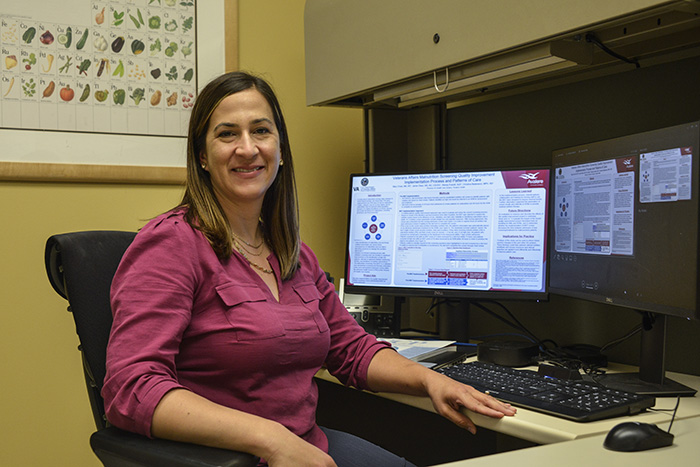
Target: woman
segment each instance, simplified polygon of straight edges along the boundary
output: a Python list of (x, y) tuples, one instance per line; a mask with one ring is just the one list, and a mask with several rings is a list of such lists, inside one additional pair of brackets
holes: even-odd
[[(112, 424), (142, 434), (250, 452), (264, 459), (271, 466), (404, 465), (404, 461), (377, 447), (346, 434), (320, 428), (315, 423), (317, 391), (313, 376), (323, 364), (345, 384), (374, 391), (389, 391), (429, 396), (438, 412), (473, 433), (476, 427), (458, 408), (464, 407), (495, 418), (515, 413), (511, 407), (404, 358), (358, 326), (339, 301), (311, 250), (299, 240), (293, 162), (285, 123), (274, 92), (264, 80), (238, 71), (216, 78), (203, 89), (193, 106), (188, 136), (186, 192), (179, 206), (149, 222), (139, 233), (122, 260), (112, 285), (113, 324), (107, 355), (107, 374), (103, 390), (107, 417)], [(360, 463), (347, 464), (343, 453)], [(367, 460), (358, 459), (359, 451), (367, 451)]]

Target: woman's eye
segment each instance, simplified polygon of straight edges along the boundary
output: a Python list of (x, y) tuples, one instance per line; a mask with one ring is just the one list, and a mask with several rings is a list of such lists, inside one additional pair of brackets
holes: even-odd
[(270, 132), (269, 129), (262, 127), (260, 128), (256, 128), (258, 129), (254, 130), (254, 133), (259, 134), (266, 134)]

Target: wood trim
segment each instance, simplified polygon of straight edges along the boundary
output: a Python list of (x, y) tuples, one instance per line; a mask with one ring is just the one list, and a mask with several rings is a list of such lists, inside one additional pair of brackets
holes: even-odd
[(81, 164), (33, 163), (21, 162), (0, 162), (0, 180), (13, 181), (47, 182), (86, 183), (98, 182), (102, 183), (135, 184), (184, 185), (186, 174), (186, 168), (182, 167), (128, 166)]

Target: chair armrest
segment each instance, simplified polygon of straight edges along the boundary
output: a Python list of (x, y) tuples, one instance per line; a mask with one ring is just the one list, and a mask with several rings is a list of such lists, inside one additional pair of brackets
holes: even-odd
[(97, 456), (106, 467), (217, 467), (254, 467), (258, 465), (259, 458), (251, 454), (193, 444), (160, 439), (153, 439), (113, 427), (109, 427), (93, 433), (90, 439), (90, 445)]

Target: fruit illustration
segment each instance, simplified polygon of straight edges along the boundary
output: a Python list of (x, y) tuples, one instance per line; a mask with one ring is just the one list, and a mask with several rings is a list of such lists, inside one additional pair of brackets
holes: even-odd
[(73, 89), (69, 87), (71, 85), (67, 85), (61, 89), (59, 94), (61, 99), (66, 102), (67, 102), (71, 101), (74, 97), (75, 94)]
[(10, 55), (5, 57), (5, 65), (8, 70), (15, 67), (18, 63), (17, 59), (15, 55)]

